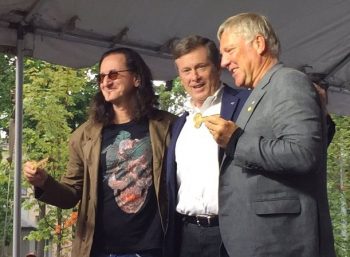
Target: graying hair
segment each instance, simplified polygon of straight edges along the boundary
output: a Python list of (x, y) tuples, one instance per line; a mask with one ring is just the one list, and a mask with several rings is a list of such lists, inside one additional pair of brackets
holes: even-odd
[(256, 35), (260, 35), (263, 36), (267, 44), (268, 52), (273, 56), (278, 58), (281, 49), (279, 40), (272, 26), (266, 17), (262, 15), (254, 13), (240, 13), (240, 14), (230, 17), (223, 22), (218, 29), (217, 36), (220, 41), (222, 34), (226, 31), (242, 35), (244, 39), (248, 42), (253, 40)]

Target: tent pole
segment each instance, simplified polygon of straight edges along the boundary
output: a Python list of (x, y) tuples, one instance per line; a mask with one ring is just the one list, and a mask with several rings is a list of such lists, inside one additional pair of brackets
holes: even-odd
[(23, 42), (24, 35), (22, 26), (20, 25), (17, 31), (17, 47), (16, 70), (16, 83), (15, 106), (15, 151), (14, 166), (15, 170), (14, 179), (14, 192), (13, 233), (13, 257), (18, 257), (22, 256), (20, 252), (21, 232), (21, 187), (22, 153), (22, 130), (23, 102), (23, 52), (24, 40)]

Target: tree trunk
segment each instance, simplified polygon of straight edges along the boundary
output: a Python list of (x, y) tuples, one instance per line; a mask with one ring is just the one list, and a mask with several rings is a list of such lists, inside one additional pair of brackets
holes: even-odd
[[(45, 255), (44, 248), (45, 250), (45, 240), (40, 240), (42, 241), (38, 241), (37, 244), (36, 251), (37, 257), (44, 257)], [(44, 218), (46, 214), (46, 204), (42, 203), (40, 203), (39, 206), (39, 216), (38, 220), (40, 220)]]
[(63, 229), (65, 228), (63, 228), (62, 219), (62, 209), (58, 208), (57, 209), (57, 224), (61, 224), (61, 230), (59, 234), (58, 235), (58, 242), (56, 246), (56, 255), (57, 257), (61, 257), (62, 245), (61, 245)]

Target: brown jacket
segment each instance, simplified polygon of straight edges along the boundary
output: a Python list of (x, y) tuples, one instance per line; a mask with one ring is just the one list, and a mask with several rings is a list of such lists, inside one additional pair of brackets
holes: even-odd
[[(79, 213), (77, 223), (76, 235), (73, 244), (72, 257), (89, 257), (93, 240), (97, 202), (97, 189), (102, 125), (87, 121), (82, 125), (72, 134), (69, 145), (69, 160), (66, 174), (62, 177), (61, 182), (55, 181), (50, 175), (41, 191), (36, 188), (36, 197), (43, 202), (63, 208), (73, 208), (80, 200), (79, 207)], [(165, 186), (164, 169), (165, 151), (170, 139), (171, 125), (176, 116), (163, 111), (156, 111), (155, 117), (150, 119), (149, 126), (150, 135), (153, 153), (153, 177), (161, 219), (163, 229), (165, 216), (166, 204), (164, 196), (159, 194), (159, 188)]]

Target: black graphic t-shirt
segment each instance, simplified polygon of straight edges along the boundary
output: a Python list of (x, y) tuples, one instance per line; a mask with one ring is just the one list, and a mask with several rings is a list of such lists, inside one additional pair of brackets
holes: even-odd
[(109, 253), (130, 253), (138, 251), (160, 248), (161, 244), (162, 233), (152, 176), (152, 151), (147, 120), (137, 122), (133, 121), (125, 124), (115, 124), (107, 126), (103, 129), (100, 162), (98, 201), (97, 214), (95, 227), (94, 246)]

